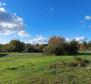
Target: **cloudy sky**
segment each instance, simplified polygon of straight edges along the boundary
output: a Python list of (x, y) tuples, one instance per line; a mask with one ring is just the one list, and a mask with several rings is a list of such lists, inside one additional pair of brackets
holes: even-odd
[(74, 38), (77, 40), (83, 40), (87, 38), (90, 40), (91, 40), (91, 35), (90, 37), (91, 31), (91, 9), (90, 11), (91, 5), (91, 0), (0, 0), (0, 43), (6, 43), (10, 41), (12, 39), (20, 39), (21, 41), (28, 42), (36, 44), (37, 43), (41, 43), (39, 44), (46, 43), (48, 39), (48, 38), (54, 35), (59, 35), (64, 37), (68, 39), (67, 40)]

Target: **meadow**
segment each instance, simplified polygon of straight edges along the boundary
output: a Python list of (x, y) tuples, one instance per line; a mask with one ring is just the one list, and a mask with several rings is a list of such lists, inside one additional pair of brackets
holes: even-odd
[(0, 53), (0, 84), (91, 84), (91, 63), (90, 63), (84, 67), (83, 67), (76, 66), (78, 67), (69, 66), (65, 65), (68, 64), (72, 62), (74, 62), (75, 58), (77, 57), (91, 61), (91, 57), (90, 54), (81, 54), (76, 56), (72, 55), (74, 56), (46, 56), (40, 53)]

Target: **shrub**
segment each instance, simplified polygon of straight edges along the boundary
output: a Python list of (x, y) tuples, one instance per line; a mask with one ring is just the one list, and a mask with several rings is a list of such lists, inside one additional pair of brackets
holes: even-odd
[(48, 41), (48, 45), (44, 50), (44, 52), (47, 54), (56, 55), (60, 55), (64, 54), (64, 50), (65, 40), (64, 38), (53, 36), (55, 37), (50, 38), (49, 43)]
[(55, 55), (59, 55), (72, 54), (77, 54), (78, 52), (78, 42), (74, 40), (70, 42), (66, 42), (64, 38), (61, 37), (57, 37), (55, 36), (51, 38), (50, 39), (48, 43), (48, 45), (44, 50), (45, 55), (46, 54)]
[(22, 42), (18, 40), (13, 40), (8, 43), (10, 44), (5, 44), (2, 49), (3, 52), (20, 52), (24, 51), (25, 47), (25, 44)]

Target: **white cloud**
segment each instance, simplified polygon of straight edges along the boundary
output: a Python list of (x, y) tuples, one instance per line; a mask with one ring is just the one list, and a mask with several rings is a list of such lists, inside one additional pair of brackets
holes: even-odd
[(66, 37), (66, 41), (69, 42), (73, 39), (67, 38)]
[(40, 35), (35, 36), (37, 37), (31, 39), (30, 42), (32, 44), (47, 44), (48, 43), (48, 39)]
[(85, 16), (84, 19), (87, 20), (91, 20), (91, 16)]
[[(21, 39), (19, 40), (23, 41), (27, 43), (30, 42), (32, 44), (46, 44), (47, 42), (47, 38), (44, 37), (40, 35), (35, 36), (34, 38), (28, 34), (25, 30), (26, 26), (24, 23), (23, 18), (22, 18), (15, 13), (9, 12), (4, 6), (7, 4), (3, 3), (0, 2), (0, 42), (3, 43), (8, 43), (10, 40), (15, 39)], [(49, 10), (53, 11), (55, 9), (52, 8)]]
[(80, 43), (85, 42), (83, 41), (87, 41), (87, 38), (83, 36), (77, 36), (79, 37), (70, 38), (66, 38), (66, 41), (69, 42), (73, 40), (75, 40), (79, 42)]
[(6, 10), (2, 7), (0, 7), (0, 12), (6, 12)]
[(6, 6), (6, 3), (4, 3), (0, 2), (0, 6)]
[(19, 31), (21, 32), (18, 32), (18, 36), (23, 37), (30, 37), (30, 36), (27, 32), (23, 31)]
[[(2, 6), (0, 6), (0, 42), (3, 43), (8, 43), (10, 40), (15, 39), (21, 39), (19, 40), (23, 41), (27, 43), (30, 42), (32, 44), (46, 44), (47, 43), (47, 39), (40, 35), (38, 35), (35, 37), (34, 38), (28, 34), (25, 30), (26, 26), (24, 23), (23, 18), (19, 17), (16, 13), (12, 13), (7, 10)], [(5, 4), (1, 4), (0, 2), (0, 5), (4, 5)]]
[[(22, 37), (29, 36), (27, 32), (23, 30), (26, 28), (24, 27), (26, 27), (22, 18), (18, 16), (14, 13), (11, 13), (7, 11), (4, 7), (0, 7), (0, 34), (3, 35), (8, 35), (15, 34), (21, 37)], [(24, 36), (24, 35), (25, 35), (26, 36)]]
[(89, 15), (88, 17), (88, 15), (84, 17), (83, 20), (80, 21), (82, 27), (85, 28), (91, 28), (91, 24), (90, 26), (91, 22), (91, 16)]
[(30, 36), (26, 31), (25, 31), (27, 26), (26, 25), (24, 22), (23, 18), (17, 15), (16, 13), (10, 12), (5, 8), (7, 7), (3, 7), (7, 4), (3, 3), (0, 2), (0, 43), (3, 43), (1, 44), (6, 43), (7, 43), (11, 40), (14, 39), (18, 39), (25, 42), (29, 42)]
[(87, 38), (83, 36), (81, 36), (73, 38), (77, 41), (82, 42), (87, 40)]

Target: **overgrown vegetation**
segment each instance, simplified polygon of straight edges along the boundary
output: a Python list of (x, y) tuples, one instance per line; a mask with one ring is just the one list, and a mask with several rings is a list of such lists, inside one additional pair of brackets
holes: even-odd
[(44, 51), (46, 54), (57, 55), (62, 55), (73, 54), (77, 54), (79, 49), (78, 48), (78, 42), (74, 40), (73, 40), (70, 42), (65, 42), (67, 41), (63, 38), (61, 37), (57, 37), (55, 36), (51, 38), (50, 39), (48, 43), (48, 45), (44, 50)]
[(54, 68), (63, 67), (67, 67), (74, 68), (87, 67), (90, 63), (90, 61), (89, 60), (78, 57), (74, 57), (74, 58), (71, 62), (67, 62), (63, 61), (54, 63), (55, 64), (50, 65), (50, 68)]

